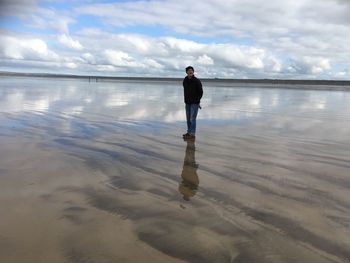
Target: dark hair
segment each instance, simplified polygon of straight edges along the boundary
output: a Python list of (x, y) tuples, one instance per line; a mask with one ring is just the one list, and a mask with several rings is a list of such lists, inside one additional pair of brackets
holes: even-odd
[(187, 68), (186, 66), (186, 74), (188, 70), (191, 69), (192, 69), (193, 73), (194, 72), (194, 68), (192, 66), (188, 66)]

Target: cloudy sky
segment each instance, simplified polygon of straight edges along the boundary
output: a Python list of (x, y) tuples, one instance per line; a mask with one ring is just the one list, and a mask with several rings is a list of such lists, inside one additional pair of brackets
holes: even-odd
[(350, 79), (350, 1), (346, 0), (245, 0), (211, 0), (195, 1), (157, 0), (140, 1), (46, 0), (0, 0), (0, 71), (64, 73), (87, 75), (183, 77), (186, 65), (194, 66), (197, 76), (204, 77), (233, 78), (331, 79)]

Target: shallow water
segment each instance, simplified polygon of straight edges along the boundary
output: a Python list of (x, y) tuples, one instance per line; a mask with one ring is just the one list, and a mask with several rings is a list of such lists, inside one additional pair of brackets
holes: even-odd
[(169, 82), (107, 82), (89, 83), (84, 80), (20, 78), (0, 78), (0, 262), (281, 262), (350, 262), (350, 103), (350, 92), (280, 89), (255, 86), (216, 87), (204, 85), (203, 109), (199, 112), (196, 141), (184, 142), (181, 137), (185, 130), (185, 120), (181, 83)]

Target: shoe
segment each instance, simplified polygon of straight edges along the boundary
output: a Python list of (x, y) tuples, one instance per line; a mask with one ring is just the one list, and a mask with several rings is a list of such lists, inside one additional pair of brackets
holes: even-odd
[(195, 135), (192, 135), (188, 136), (188, 139), (194, 140), (195, 139)]
[(187, 133), (183, 134), (183, 136), (184, 138), (190, 136), (190, 134), (188, 133)]
[(195, 140), (195, 136), (190, 134), (188, 135), (183, 137), (184, 140)]

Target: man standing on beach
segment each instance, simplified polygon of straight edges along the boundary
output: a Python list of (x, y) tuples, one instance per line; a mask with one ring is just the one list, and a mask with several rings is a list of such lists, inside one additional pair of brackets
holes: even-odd
[(185, 77), (183, 81), (184, 95), (184, 99), (186, 106), (187, 131), (187, 133), (182, 135), (184, 139), (195, 139), (196, 127), (196, 121), (198, 110), (200, 107), (200, 101), (202, 97), (203, 93), (202, 85), (200, 80), (194, 76), (194, 69), (192, 66), (188, 66), (186, 69), (187, 76)]

